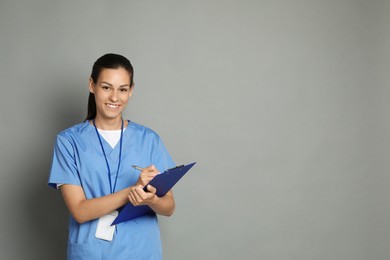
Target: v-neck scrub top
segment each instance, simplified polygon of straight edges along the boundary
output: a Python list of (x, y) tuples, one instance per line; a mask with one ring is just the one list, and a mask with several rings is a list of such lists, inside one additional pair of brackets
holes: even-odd
[[(116, 225), (113, 241), (107, 241), (96, 238), (95, 235), (98, 219), (93, 220), (80, 224), (76, 222), (72, 215), (69, 216), (69, 233), (67, 254), (69, 260), (82, 260), (87, 259), (100, 260), (113, 259), (117, 260), (128, 259), (162, 259), (162, 252), (159, 227), (156, 214), (141, 217)], [(97, 198), (111, 193), (106, 162), (94, 126), (88, 120), (65, 130), (58, 134), (55, 145), (51, 170), (48, 185), (56, 189), (57, 184), (71, 184), (81, 186), (87, 199)], [(135, 165), (146, 167), (153, 164), (161, 172), (175, 165), (158, 135), (150, 129), (130, 121), (125, 131), (123, 132), (121, 165), (117, 177), (116, 192), (135, 184), (141, 172), (130, 166)], [(101, 138), (111, 171), (110, 175), (112, 184), (114, 186), (119, 157), (120, 143), (112, 148), (105, 139)]]

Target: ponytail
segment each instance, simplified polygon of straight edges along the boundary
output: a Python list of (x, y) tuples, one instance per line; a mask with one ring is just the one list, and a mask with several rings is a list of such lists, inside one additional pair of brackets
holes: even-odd
[(85, 120), (85, 121), (89, 120), (93, 120), (96, 116), (96, 105), (95, 98), (93, 93), (89, 93), (88, 104), (87, 116)]

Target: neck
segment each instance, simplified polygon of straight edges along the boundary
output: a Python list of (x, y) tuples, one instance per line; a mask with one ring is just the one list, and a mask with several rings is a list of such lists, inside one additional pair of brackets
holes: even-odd
[(121, 117), (113, 119), (104, 119), (97, 116), (96, 116), (95, 120), (95, 124), (97, 128), (104, 130), (120, 130), (121, 128), (122, 123), (122, 119)]

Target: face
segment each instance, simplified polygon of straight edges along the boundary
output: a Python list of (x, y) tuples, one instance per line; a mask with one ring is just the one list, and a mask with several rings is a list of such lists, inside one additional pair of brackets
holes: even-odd
[(120, 119), (123, 111), (128, 103), (129, 98), (132, 94), (133, 89), (131, 85), (131, 79), (129, 74), (126, 70), (122, 68), (116, 69), (104, 69), (101, 71), (96, 83), (96, 85), (91, 78), (89, 84), (89, 89), (91, 93), (93, 93), (95, 97), (97, 114), (95, 117), (104, 120), (111, 120)]

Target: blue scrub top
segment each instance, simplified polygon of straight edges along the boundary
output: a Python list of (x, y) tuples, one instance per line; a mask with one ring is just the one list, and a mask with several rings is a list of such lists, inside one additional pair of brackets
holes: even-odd
[[(68, 259), (74, 260), (94, 259), (113, 259), (117, 260), (126, 259), (162, 259), (162, 252), (159, 227), (155, 213), (118, 224), (112, 241), (107, 241), (95, 238), (95, 235), (98, 219), (92, 220), (82, 224), (77, 223), (71, 214), (69, 220)], [(63, 131), (58, 134), (54, 149), (53, 161), (48, 185), (55, 188), (57, 184), (70, 184), (82, 186), (87, 199), (95, 198), (111, 194), (110, 189), (107, 166), (94, 126), (86, 121)], [(160, 172), (175, 166), (164, 145), (159, 137), (155, 132), (148, 128), (130, 121), (123, 134), (122, 160), (117, 181), (116, 192), (135, 184), (141, 172), (131, 167), (132, 164), (144, 167), (154, 164)], [(113, 148), (101, 137), (102, 142), (111, 170), (112, 185), (114, 185), (120, 150), (119, 143)]]

